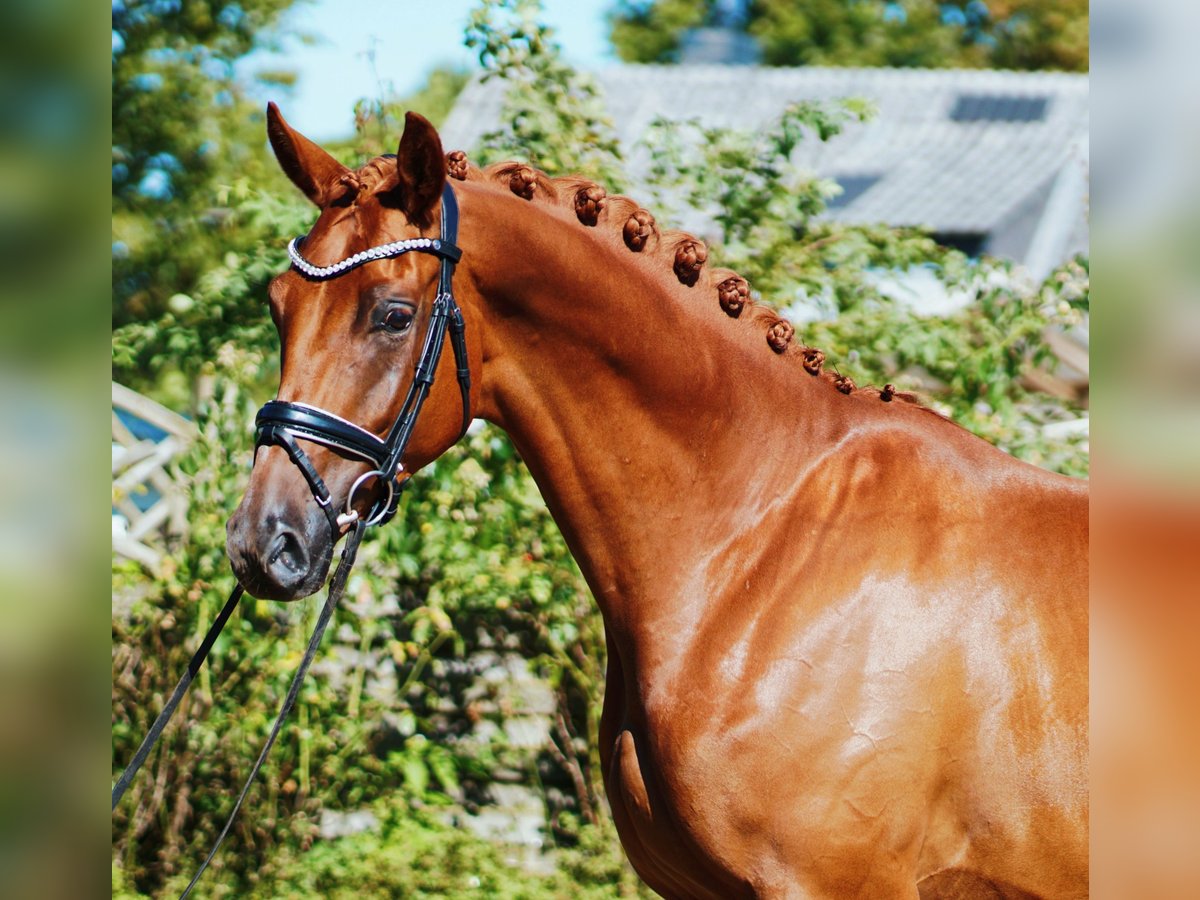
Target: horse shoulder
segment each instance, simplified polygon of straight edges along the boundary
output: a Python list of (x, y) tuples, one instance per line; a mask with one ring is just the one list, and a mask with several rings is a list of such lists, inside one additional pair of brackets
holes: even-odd
[[(929, 873), (964, 853), (1029, 884), (1024, 872), (1005, 870), (1001, 858), (1021, 859), (1018, 835), (1034, 833), (1053, 844), (1055, 830), (1074, 830), (1085, 814), (1086, 618), (1079, 619), (1080, 527), (1086, 538), (1086, 494), (1074, 484), (1040, 474), (985, 446), (958, 447), (901, 431), (877, 430), (847, 439), (766, 507), (754, 544), (733, 544), (711, 583), (710, 612), (689, 635), (681, 635), (677, 673), (646, 707), (645, 749), (670, 809), (719, 809), (720, 815), (687, 815), (689, 839), (719, 857), (723, 847), (749, 848), (739, 834), (767, 834), (771, 840), (753, 849), (759, 875), (791, 858), (820, 855), (832, 892), (855, 893), (856, 862), (877, 847), (880, 871)], [(996, 837), (974, 844), (971, 834), (986, 821)], [(771, 785), (771, 803), (747, 789), (748, 785)]]

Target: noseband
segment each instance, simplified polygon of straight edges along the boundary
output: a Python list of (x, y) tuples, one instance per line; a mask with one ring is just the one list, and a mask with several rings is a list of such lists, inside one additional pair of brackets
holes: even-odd
[[(317, 266), (304, 259), (299, 250), (304, 238), (291, 240), (287, 249), (294, 267), (311, 280), (329, 280), (371, 261), (395, 257), (410, 252), (428, 253), (441, 258), (438, 285), (425, 338), (404, 403), (386, 438), (382, 438), (354, 423), (318, 407), (299, 402), (271, 400), (256, 415), (256, 447), (281, 446), (303, 474), (332, 528), (334, 540), (359, 517), (352, 504), (357, 490), (373, 475), (386, 490), (367, 513), (364, 525), (384, 524), (395, 515), (404, 483), (401, 459), (411, 438), (418, 417), (432, 387), (447, 332), (451, 337), (463, 407), (462, 435), (470, 424), (470, 376), (463, 316), (451, 290), (454, 268), (462, 254), (456, 245), (458, 212), (455, 194), (448, 182), (443, 189), (440, 239), (417, 238), (383, 244), (358, 253), (325, 267)], [(359, 476), (350, 487), (343, 514), (336, 513), (329, 490), (298, 442), (309, 441), (372, 465), (372, 469)]]

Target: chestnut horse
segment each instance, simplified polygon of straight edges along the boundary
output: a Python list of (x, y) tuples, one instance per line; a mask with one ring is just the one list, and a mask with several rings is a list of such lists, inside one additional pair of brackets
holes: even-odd
[[(822, 369), (823, 354), (794, 342), (791, 325), (749, 300), (747, 283), (733, 272), (708, 268), (704, 244), (687, 234), (659, 231), (650, 213), (582, 178), (552, 178), (519, 163), (476, 169), (460, 152), (445, 156), (433, 126), (410, 113), (398, 151), (351, 171), (291, 128), (271, 106), (268, 132), (282, 169), (321, 211), (302, 247), (305, 259), (322, 267), (386, 242), (437, 235), (447, 176), (459, 203), (461, 259), (452, 283), (466, 323), (471, 412), (505, 429), (527, 464), (601, 608), (607, 633), (608, 669), (600, 738), (606, 788), (623, 847), (645, 883), (668, 897), (1079, 897), (1088, 894), (1087, 487), (1015, 460), (893, 389), (862, 389)], [(283, 345), (279, 399), (310, 403), (383, 435), (398, 412), (425, 332), (440, 266), (437, 257), (413, 253), (370, 262), (323, 281), (289, 269), (270, 284), (270, 308)], [(239, 578), (253, 594), (287, 601), (316, 591), (325, 577), (337, 537), (297, 468), (280, 447), (262, 447), (243, 501), (228, 525), (228, 549)], [(402, 464), (409, 473), (435, 459), (460, 437), (463, 407), (450, 354), (446, 353)], [(310, 457), (335, 499), (343, 501), (365, 464), (314, 445)]]

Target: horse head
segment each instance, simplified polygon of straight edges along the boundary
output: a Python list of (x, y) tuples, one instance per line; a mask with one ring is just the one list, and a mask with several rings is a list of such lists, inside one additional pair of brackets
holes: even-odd
[[(434, 360), (435, 377), (403, 448), (388, 464), (389, 473), (378, 472), (396, 424), (412, 406), (415, 367), (435, 321), (440, 277), (448, 284), (447, 256), (438, 240), (447, 164), (436, 129), (425, 119), (410, 112), (396, 155), (376, 158), (357, 170), (351, 170), (290, 127), (273, 104), (268, 107), (268, 135), (282, 170), (320, 211), (310, 233), (292, 246), (294, 265), (270, 282), (269, 306), (281, 342), (281, 377), (277, 400), (260, 411), (255, 463), (245, 495), (227, 526), (227, 548), (236, 575), (251, 594), (268, 599), (292, 600), (314, 593), (326, 578), (334, 546), (346, 524), (357, 516), (383, 518), (401, 480), (449, 448), (461, 434), (470, 400), (465, 380), (460, 404), (452, 360)], [(464, 342), (459, 359), (460, 370), (466, 365)], [(315, 436), (305, 426), (315, 416)]]

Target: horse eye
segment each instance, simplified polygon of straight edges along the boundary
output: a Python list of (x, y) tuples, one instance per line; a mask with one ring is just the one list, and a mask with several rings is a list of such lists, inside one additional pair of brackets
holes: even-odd
[(401, 333), (407, 330), (411, 326), (414, 317), (411, 310), (401, 307), (393, 307), (386, 312), (383, 319), (383, 325), (389, 331), (395, 333)]

